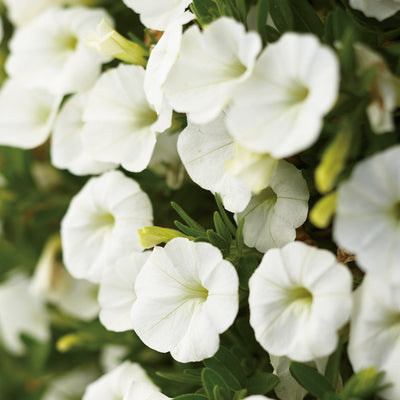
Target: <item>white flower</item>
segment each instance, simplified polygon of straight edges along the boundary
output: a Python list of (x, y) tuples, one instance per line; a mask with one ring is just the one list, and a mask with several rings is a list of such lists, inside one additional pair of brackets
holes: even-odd
[(85, 280), (76, 280), (68, 273), (63, 265), (58, 261), (61, 249), (61, 242), (59, 236), (55, 236), (48, 240), (37, 263), (34, 275), (32, 278), (31, 287), (32, 291), (56, 306), (65, 313), (79, 319), (86, 320), (92, 320), (98, 315), (99, 309), (99, 305), (97, 299), (97, 286)]
[(276, 42), (267, 46), (258, 59), (251, 76), (239, 89), (234, 96), (233, 103), (227, 112), (227, 122), (228, 130), (237, 141), (245, 147), (255, 152), (264, 153), (269, 153), (276, 158), (283, 158), (294, 154), (311, 146), (319, 136), (325, 114), (331, 109), (337, 99), (339, 80), (339, 65), (335, 53), (328, 47), (321, 44), (318, 39), (310, 34), (286, 33)]
[(63, 8), (59, 7), (51, 7), (33, 20), (16, 31), (10, 42), (10, 54), (6, 62), (6, 70), (10, 77), (20, 80), (25, 86), (45, 89), (58, 95), (86, 90), (91, 87), (100, 73), (101, 64), (109, 59), (94, 52), (86, 47), (83, 42), (89, 32), (93, 30), (102, 18), (110, 19), (102, 9), (92, 9), (80, 7)]
[(126, 257), (121, 257), (115, 262), (105, 268), (101, 279), (99, 293), (98, 297), (101, 309), (99, 316), (100, 321), (108, 330), (115, 331), (124, 331), (133, 329), (132, 323), (130, 317), (131, 309), (136, 299), (135, 286), (136, 277), (151, 253), (147, 252), (143, 253), (134, 252)]
[(138, 400), (136, 399), (145, 400), (170, 400), (170, 398), (161, 393), (158, 388), (153, 385), (143, 382), (133, 382), (128, 392), (122, 400)]
[(189, 122), (188, 126), (182, 132), (179, 136), (178, 143), (178, 152), (187, 171), (192, 180), (203, 188), (209, 190), (213, 193), (219, 193), (227, 210), (234, 212), (243, 210), (251, 199), (251, 191), (244, 182), (230, 174), (224, 165), (234, 157), (234, 143), (232, 138), (227, 132), (224, 122), (223, 115), (212, 122), (204, 125), (197, 125)]
[(44, 342), (50, 339), (49, 323), (46, 310), (41, 298), (31, 292), (30, 287), (30, 280), (24, 273), (16, 273), (0, 284), (0, 341), (8, 352), (18, 355), (22, 355), (25, 351), (25, 347), (19, 335), (24, 334), (38, 341)]
[(83, 128), (82, 138), (85, 150), (89, 152), (94, 159), (105, 162), (114, 162), (120, 164), (129, 171), (138, 172), (147, 167), (155, 146), (157, 134), (166, 130), (171, 124), (172, 110), (164, 105), (160, 110), (156, 110), (148, 101), (145, 95), (143, 86), (145, 70), (139, 66), (121, 64), (116, 68), (108, 70), (99, 79), (92, 90), (83, 117), (85, 124)]
[(361, 73), (371, 67), (375, 68), (376, 74), (371, 86), (371, 92), (372, 100), (367, 109), (367, 114), (372, 130), (377, 134), (395, 130), (392, 112), (397, 108), (400, 91), (400, 81), (388, 68), (383, 58), (377, 53), (360, 43), (355, 44), (355, 52), (357, 59), (359, 72)]
[(240, 84), (248, 78), (252, 71), (256, 57), (262, 45), (259, 36), (254, 32), (246, 32), (243, 25), (231, 19), (224, 17), (210, 23), (201, 33), (197, 26), (192, 26), (183, 33), (179, 57), (172, 68), (164, 86), (166, 96), (172, 107), (179, 112), (186, 112), (190, 121), (201, 124), (209, 122), (216, 118), (230, 101), (234, 92)]
[(3, 85), (0, 92), (0, 144), (10, 146), (28, 149), (36, 147), (44, 143), (48, 139), (62, 98), (56, 97), (45, 90), (39, 89), (27, 89), (14, 80), (7, 80)]
[(364, 160), (356, 165), (350, 178), (339, 186), (336, 213), (336, 217), (334, 221), (334, 237), (338, 245), (355, 254), (357, 262), (363, 270), (379, 275), (389, 281), (400, 282), (400, 269), (398, 263), (400, 251), (400, 178), (399, 172), (400, 146), (397, 145)]
[(242, 400), (274, 400), (270, 398), (262, 395), (253, 395), (251, 396), (246, 397)]
[(334, 255), (328, 251), (315, 248), (300, 242), (291, 242), (281, 249), (272, 249), (265, 254), (259, 266), (249, 280), (249, 289), (250, 323), (254, 330), (256, 338), (264, 349), (270, 353), (279, 356), (286, 356), (293, 360), (305, 362), (329, 355), (334, 351), (338, 343), (338, 331), (350, 317), (351, 307), (351, 290), (352, 280), (350, 272), (342, 265), (338, 264)]
[(244, 242), (248, 247), (254, 247), (261, 252), (265, 252), (269, 249), (275, 247), (281, 247), (290, 242), (295, 240), (297, 228), (304, 223), (307, 217), (309, 195), (307, 185), (300, 171), (296, 169), (293, 165), (285, 161), (280, 161), (269, 183), (269, 186), (260, 193), (252, 197), (245, 210), (240, 213), (235, 214), (235, 218), (239, 221), (244, 218), (243, 234)]
[(399, 328), (400, 318), (400, 285), (389, 280), (385, 280), (376, 275), (367, 274), (361, 286), (356, 290), (354, 298), (354, 309), (352, 315), (348, 353), (353, 369), (357, 372), (363, 369), (373, 366), (379, 371), (385, 371), (383, 383), (389, 383), (393, 385), (378, 394), (385, 399), (396, 400), (400, 398), (400, 382), (398, 378), (398, 372), (400, 368)]
[(129, 254), (133, 251), (143, 250), (139, 244), (137, 230), (145, 226), (152, 225), (152, 207), (148, 197), (133, 179), (128, 178), (118, 171), (110, 171), (99, 177), (91, 178), (72, 200), (66, 214), (61, 222), (61, 233), (64, 263), (71, 274), (77, 278), (84, 278), (96, 283), (99, 282), (105, 265), (113, 262), (119, 257)]
[(51, 163), (56, 167), (60, 169), (68, 169), (72, 174), (79, 175), (98, 174), (114, 168), (118, 165), (114, 163), (106, 163), (93, 160), (89, 153), (84, 150), (82, 141), (83, 129), (83, 112), (88, 100), (88, 94), (87, 92), (71, 96), (64, 104), (56, 119), (51, 140)]
[(144, 370), (139, 364), (126, 361), (111, 371), (102, 376), (94, 382), (87, 386), (87, 387), (82, 400), (122, 400), (127, 393), (130, 387), (133, 382), (144, 382), (149, 385), (153, 385), (157, 391), (157, 388), (151, 381)]
[(137, 277), (135, 286), (137, 299), (132, 308), (131, 316), (136, 333), (147, 346), (161, 352), (171, 352), (172, 357), (181, 362), (199, 361), (214, 355), (219, 346), (219, 334), (225, 331), (233, 322), (238, 311), (238, 278), (235, 268), (227, 261), (223, 259), (219, 250), (208, 243), (195, 243), (183, 238), (176, 238), (167, 243), (164, 248), (156, 247)]
[(141, 22), (148, 28), (156, 30), (165, 31), (171, 24), (176, 23), (184, 24), (193, 19), (193, 15), (188, 11), (184, 11), (193, 0), (123, 0), (126, 5), (140, 15)]
[(400, 2), (397, 0), (350, 0), (350, 6), (355, 9), (362, 11), (365, 15), (369, 17), (373, 17), (380, 21), (381, 21), (397, 13), (400, 9)]

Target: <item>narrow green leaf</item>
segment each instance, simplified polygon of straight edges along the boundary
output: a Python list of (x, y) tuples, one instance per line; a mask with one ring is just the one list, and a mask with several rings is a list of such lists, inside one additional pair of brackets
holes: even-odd
[(221, 15), (215, 2), (211, 0), (193, 0), (190, 6), (191, 11), (196, 15), (196, 19), (199, 24), (203, 27), (209, 24), (213, 21), (220, 17)]
[(215, 198), (219, 212), (225, 224), (233, 236), (234, 235), (236, 234), (236, 228), (227, 214), (223, 206), (222, 200), (220, 195), (217, 192), (215, 195)]
[(268, 43), (272, 43), (277, 41), (280, 38), (281, 34), (274, 28), (268, 25), (266, 25), (265, 28), (265, 34), (266, 40)]
[(237, 230), (235, 235), (236, 239), (236, 244), (238, 251), (239, 255), (241, 255), (242, 254), (244, 242), (243, 241), (243, 228), (245, 220), (244, 218), (239, 221)]
[(240, 15), (240, 17), (243, 23), (246, 25), (247, 13), (247, 9), (246, 0), (236, 0), (236, 7)]
[(208, 368), (204, 368), (202, 371), (201, 378), (202, 378), (203, 386), (208, 396), (209, 400), (217, 400), (214, 396), (214, 387), (218, 386), (225, 389), (229, 391), (229, 387), (227, 386), (225, 382), (222, 378), (217, 372), (212, 369)]
[(219, 386), (214, 386), (213, 394), (215, 399), (216, 400), (231, 400), (231, 398), (230, 391), (226, 390), (226, 389)]
[(208, 229), (207, 232), (207, 236), (211, 244), (221, 249), (221, 250), (229, 248), (229, 242), (228, 244), (224, 238), (224, 237), (210, 229)]
[(331, 392), (335, 393), (335, 390), (329, 381), (314, 368), (302, 363), (296, 362), (291, 362), (289, 370), (291, 374), (301, 386), (305, 388), (309, 393), (318, 398), (322, 398), (325, 394)]
[(310, 32), (322, 38), (324, 31), (324, 27), (315, 10), (307, 0), (289, 0), (294, 17), (295, 29), (296, 31), (305, 32)]
[(241, 400), (245, 398), (247, 394), (247, 390), (245, 389), (241, 389), (243, 390), (237, 391), (235, 392), (232, 400)]
[(185, 225), (179, 221), (174, 221), (175, 226), (182, 232), (187, 235), (190, 236), (194, 237), (197, 239), (200, 237), (207, 239), (206, 232), (204, 231), (200, 231), (197, 229), (191, 228)]
[(232, 389), (236, 391), (241, 389), (242, 387), (238, 380), (237, 379), (227, 367), (214, 357), (211, 358), (203, 361), (204, 365), (207, 367), (212, 369), (218, 373), (228, 386)]
[(279, 378), (275, 375), (271, 373), (258, 373), (248, 379), (247, 389), (248, 391), (248, 395), (255, 395), (259, 394), (262, 395), (267, 393), (273, 390), (275, 386), (280, 382)]
[(188, 374), (182, 373), (172, 373), (157, 371), (156, 374), (157, 375), (161, 377), (170, 381), (181, 383), (194, 384), (201, 384), (201, 377), (199, 376), (193, 376)]
[(187, 224), (189, 227), (200, 230), (200, 231), (204, 231), (204, 228), (199, 224), (184, 211), (177, 203), (173, 202), (171, 202), (171, 205), (174, 209), (179, 215)]
[(340, 363), (343, 350), (344, 343), (344, 339), (342, 335), (341, 337), (340, 335), (339, 344), (337, 348), (333, 354), (329, 357), (325, 371), (325, 376), (326, 378), (330, 383), (333, 387), (336, 387), (340, 370)]
[(268, 9), (272, 19), (278, 31), (282, 33), (288, 31), (294, 30), (295, 26), (295, 20), (292, 9), (290, 5), (290, 0), (268, 0)]
[(172, 399), (174, 400), (208, 400), (207, 396), (202, 395), (198, 394), (185, 394), (183, 395), (178, 396), (174, 398)]
[(220, 346), (219, 351), (215, 354), (214, 358), (218, 360), (222, 364), (227, 367), (232, 374), (239, 383), (242, 388), (246, 387), (247, 383), (247, 379), (243, 369), (240, 364), (240, 360), (227, 348), (224, 346)]
[(267, 42), (266, 27), (266, 23), (268, 15), (268, 0), (259, 0), (257, 4), (256, 12), (257, 28), (258, 32), (260, 35), (264, 44)]
[(215, 211), (213, 215), (213, 219), (215, 228), (217, 233), (221, 235), (229, 245), (231, 245), (230, 244), (232, 240), (232, 236), (227, 227), (224, 223), (220, 214), (216, 211)]

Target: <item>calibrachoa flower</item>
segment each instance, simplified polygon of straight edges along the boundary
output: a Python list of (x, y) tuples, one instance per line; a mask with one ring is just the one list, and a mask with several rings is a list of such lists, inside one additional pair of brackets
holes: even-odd
[(158, 389), (149, 378), (144, 370), (139, 364), (127, 361), (125, 362), (104, 375), (89, 385), (87, 387), (82, 400), (119, 400), (124, 399), (124, 397), (128, 392), (133, 382), (144, 382), (149, 385), (153, 385), (156, 391)]
[(1, 88), (0, 95), (0, 144), (27, 149), (34, 148), (44, 143), (48, 138), (51, 132), (61, 99), (42, 89), (28, 89), (24, 87), (18, 82), (14, 80), (7, 80)]
[(131, 314), (134, 330), (147, 346), (161, 352), (169, 352), (178, 361), (183, 362), (200, 361), (215, 354), (219, 346), (219, 334), (225, 331), (233, 322), (238, 311), (238, 276), (235, 269), (231, 263), (223, 259), (220, 251), (208, 243), (195, 243), (183, 238), (176, 238), (167, 243), (164, 248), (156, 247), (137, 277), (135, 287), (137, 299), (133, 305)]
[(98, 174), (114, 168), (118, 165), (114, 163), (108, 163), (93, 160), (89, 153), (84, 150), (82, 141), (83, 121), (82, 121), (84, 109), (88, 100), (88, 92), (72, 95), (64, 104), (56, 119), (51, 140), (51, 163), (56, 167), (60, 169), (68, 169), (72, 174), (79, 175)]
[(123, 400), (138, 400), (136, 399), (145, 400), (170, 400), (170, 398), (160, 392), (158, 388), (153, 385), (143, 382), (133, 382), (128, 392), (124, 397)]
[(274, 157), (279, 158), (290, 156), (311, 146), (317, 139), (322, 128), (323, 118), (335, 103), (338, 94), (339, 76), (339, 65), (336, 55), (329, 47), (322, 45), (316, 37), (310, 34), (285, 33), (278, 41), (267, 46), (258, 59), (250, 78), (239, 88), (234, 97), (232, 106), (227, 112), (227, 125), (230, 133), (241, 144), (254, 152), (269, 153)]
[(307, 185), (300, 171), (291, 164), (283, 160), (279, 162), (267, 188), (257, 195), (253, 196), (246, 208), (241, 213), (235, 214), (235, 218), (239, 221), (244, 218), (245, 220), (243, 227), (243, 236), (245, 244), (250, 247), (254, 247), (261, 252), (265, 252), (269, 249), (275, 247), (281, 247), (290, 242), (295, 240), (296, 234), (296, 229), (305, 222), (308, 210), (308, 201), (309, 195)]
[(165, 131), (171, 124), (172, 110), (164, 104), (158, 111), (148, 102), (143, 88), (145, 70), (139, 66), (121, 64), (117, 68), (108, 70), (99, 79), (92, 90), (83, 117), (85, 123), (82, 133), (82, 138), (85, 150), (90, 153), (94, 159), (105, 162), (114, 162), (120, 164), (129, 171), (138, 172), (146, 168), (152, 155), (156, 142), (157, 134)]
[(139, 244), (137, 230), (145, 226), (152, 225), (152, 207), (148, 197), (133, 179), (128, 178), (118, 171), (110, 171), (99, 177), (91, 178), (72, 200), (66, 214), (61, 222), (61, 236), (64, 262), (71, 275), (77, 278), (84, 278), (96, 283), (100, 281), (104, 266), (129, 253), (143, 250)]
[(16, 31), (10, 42), (10, 53), (6, 62), (6, 70), (10, 77), (20, 80), (25, 86), (45, 89), (58, 95), (83, 91), (91, 87), (100, 73), (102, 63), (110, 59), (96, 53), (86, 47), (83, 42), (90, 31), (94, 30), (102, 18), (111, 19), (104, 10), (79, 7), (64, 8), (58, 7), (51, 7), (28, 23)]
[(184, 165), (189, 175), (193, 181), (203, 188), (209, 190), (213, 193), (219, 193), (227, 210), (234, 212), (243, 210), (251, 199), (251, 192), (247, 185), (239, 179), (235, 177), (225, 168), (225, 164), (234, 158), (234, 143), (232, 138), (227, 132), (224, 122), (224, 118), (221, 116), (212, 122), (204, 125), (197, 125), (189, 122), (188, 126), (182, 132), (179, 136), (178, 143), (178, 151)]
[(193, 0), (123, 0), (126, 5), (140, 15), (141, 22), (148, 28), (163, 31), (165, 31), (171, 24), (176, 23), (184, 24), (193, 19), (193, 15), (188, 11), (184, 11)]
[(189, 119), (193, 122), (201, 124), (209, 122), (216, 118), (230, 101), (233, 94), (237, 87), (250, 76), (254, 65), (255, 59), (261, 48), (261, 42), (259, 36), (254, 32), (246, 32), (244, 26), (234, 20), (223, 17), (206, 26), (202, 33), (196, 25), (191, 27), (183, 33), (179, 57), (171, 69), (164, 87), (166, 96), (172, 107), (179, 112), (186, 112)]
[(45, 342), (50, 339), (50, 334), (48, 316), (42, 299), (30, 291), (30, 280), (24, 273), (15, 273), (0, 284), (0, 341), (6, 350), (11, 353), (17, 355), (21, 355), (25, 353), (25, 347), (19, 335), (24, 334), (40, 342)]
[(101, 309), (99, 316), (100, 321), (108, 330), (117, 331), (124, 331), (133, 329), (132, 323), (130, 317), (131, 309), (136, 299), (135, 286), (136, 278), (142, 267), (149, 257), (150, 252), (141, 253), (135, 252), (127, 256), (119, 258), (117, 261), (106, 266), (101, 279), (99, 293), (98, 297)]
[(351, 326), (348, 353), (353, 368), (356, 372), (369, 367), (373, 366), (379, 371), (385, 371), (384, 382), (392, 385), (378, 395), (385, 399), (396, 400), (400, 398), (400, 382), (398, 378), (398, 373), (400, 366), (400, 349), (398, 345), (399, 337), (400, 309), (400, 285), (389, 280), (383, 279), (376, 275), (367, 274), (362, 283), (355, 293), (354, 300), (354, 308), (351, 320)]
[(371, 273), (378, 274), (389, 282), (400, 282), (400, 269), (398, 263), (400, 251), (400, 195), (399, 174), (400, 146), (397, 145), (364, 160), (356, 165), (350, 178), (339, 186), (336, 214), (334, 225), (334, 236), (337, 243), (348, 251), (355, 253), (357, 262), (362, 269)]
[(254, 330), (256, 338), (264, 349), (270, 353), (279, 356), (286, 356), (293, 360), (300, 361), (309, 361), (332, 354), (338, 343), (338, 331), (349, 319), (352, 305), (351, 296), (351, 290), (352, 280), (350, 272), (342, 265), (337, 263), (334, 255), (328, 251), (315, 248), (300, 242), (291, 242), (281, 249), (271, 249), (264, 256), (259, 266), (249, 280), (249, 289), (250, 323)]
[(369, 17), (373, 17), (380, 21), (381, 21), (397, 13), (400, 9), (400, 2), (397, 0), (350, 0), (350, 6), (358, 10), (362, 11), (365, 15)]

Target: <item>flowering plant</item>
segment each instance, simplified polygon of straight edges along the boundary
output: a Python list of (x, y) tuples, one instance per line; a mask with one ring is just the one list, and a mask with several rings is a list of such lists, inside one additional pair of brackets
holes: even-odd
[(0, 398), (22, 400), (303, 400), (398, 400), (400, 396), (400, 285), (400, 121), (400, 0), (2, 0), (0, 10)]

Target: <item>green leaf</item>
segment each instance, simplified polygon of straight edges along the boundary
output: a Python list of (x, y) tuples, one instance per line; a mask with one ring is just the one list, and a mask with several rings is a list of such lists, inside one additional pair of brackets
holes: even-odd
[(246, 24), (247, 14), (247, 9), (246, 0), (236, 0), (236, 7), (240, 15), (240, 17), (243, 23)]
[(267, 21), (268, 13), (268, 0), (259, 0), (257, 5), (256, 12), (257, 29), (261, 37), (264, 44), (267, 42), (266, 21)]
[(198, 394), (185, 394), (173, 398), (173, 400), (208, 400), (207, 396), (205, 396)]
[(292, 362), (289, 369), (291, 374), (301, 386), (305, 388), (309, 393), (318, 398), (322, 398), (325, 394), (331, 392), (335, 393), (335, 390), (329, 381), (314, 368), (302, 363), (296, 362)]
[(201, 379), (202, 377), (203, 386), (208, 396), (209, 400), (217, 400), (214, 396), (214, 388), (216, 387), (220, 387), (225, 389), (229, 392), (229, 388), (221, 376), (211, 368), (205, 368), (202, 370)]
[(294, 17), (295, 29), (296, 31), (305, 32), (310, 32), (322, 38), (324, 31), (324, 27), (315, 10), (310, 4), (307, 0), (289, 0)]
[(205, 232), (207, 232), (207, 236), (210, 243), (222, 250), (225, 249), (229, 248), (229, 243), (227, 243), (223, 236), (222, 236), (215, 232), (211, 229), (209, 229)]
[(254, 395), (258, 394), (262, 395), (272, 391), (279, 382), (279, 378), (275, 375), (271, 373), (260, 372), (249, 378), (247, 386), (248, 391), (248, 395)]
[(179, 215), (187, 224), (190, 228), (196, 229), (200, 231), (204, 231), (204, 228), (188, 215), (177, 203), (173, 202), (171, 202), (171, 205), (174, 209)]
[(240, 364), (240, 360), (227, 348), (224, 346), (220, 346), (219, 351), (215, 354), (214, 358), (222, 364), (227, 367), (232, 374), (239, 383), (242, 388), (246, 387), (247, 383), (247, 379), (243, 369)]
[(330, 383), (333, 387), (336, 387), (340, 370), (340, 363), (343, 350), (344, 343), (344, 339), (341, 335), (339, 342), (339, 344), (337, 348), (333, 354), (329, 357), (325, 371), (325, 376), (326, 378)]
[(224, 209), (221, 197), (218, 193), (215, 193), (215, 198), (219, 212), (227, 228), (228, 228), (232, 235), (236, 235), (236, 228)]
[(170, 381), (181, 383), (196, 384), (201, 384), (201, 377), (188, 374), (185, 373), (185, 371), (182, 373), (173, 373), (163, 372), (157, 371), (156, 374), (157, 375), (161, 377)]
[(190, 6), (191, 11), (196, 15), (196, 19), (199, 24), (203, 27), (209, 24), (220, 17), (220, 13), (217, 6), (215, 2), (211, 0), (193, 0)]
[(288, 31), (294, 30), (295, 26), (295, 20), (292, 9), (290, 5), (290, 0), (267, 0), (268, 4), (268, 9), (272, 19), (278, 31), (282, 33)]
[(281, 34), (274, 28), (268, 25), (266, 25), (265, 28), (265, 32), (266, 42), (271, 43), (275, 42), (280, 38)]
[(216, 211), (215, 211), (213, 215), (213, 219), (215, 228), (217, 233), (222, 236), (227, 243), (229, 247), (232, 240), (232, 236), (227, 227), (224, 223), (220, 214)]

